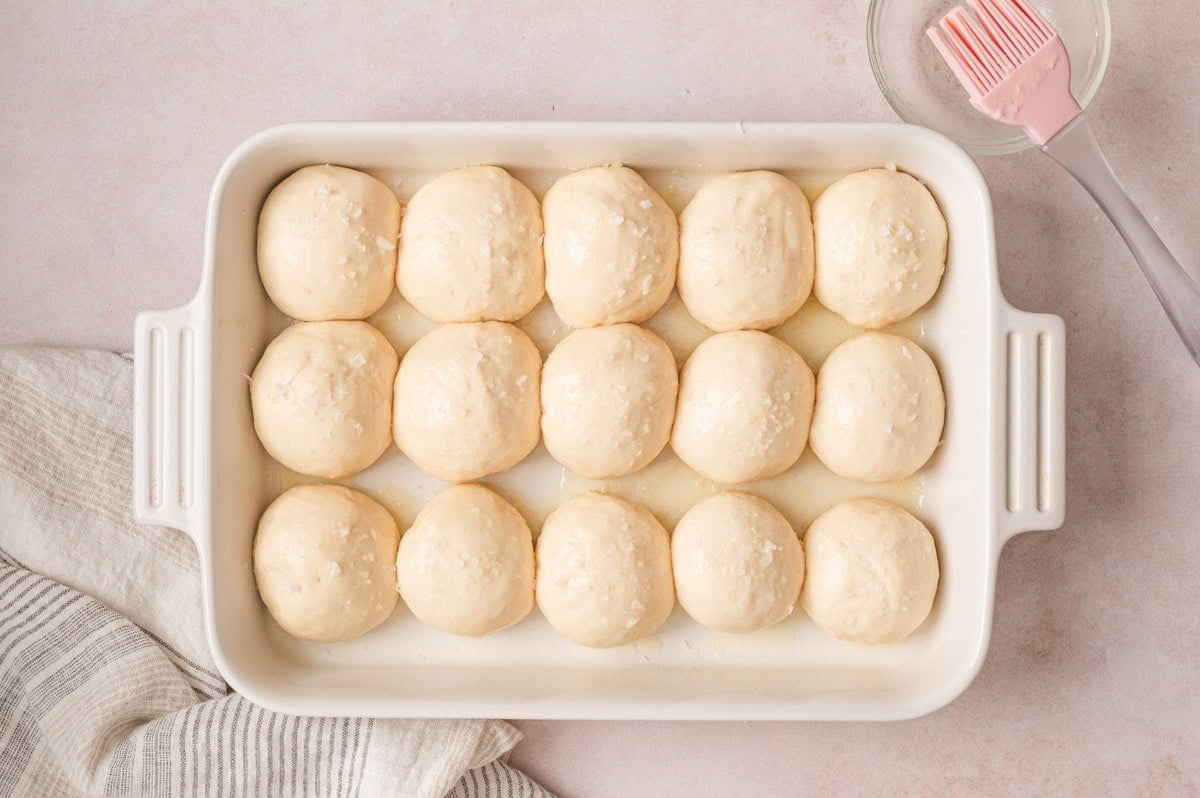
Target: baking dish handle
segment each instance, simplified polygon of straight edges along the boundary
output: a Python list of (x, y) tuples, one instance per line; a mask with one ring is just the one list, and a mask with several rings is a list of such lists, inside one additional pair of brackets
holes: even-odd
[(1001, 466), (1005, 472), (1005, 494), (1001, 497), (1002, 517), (1001, 530), (1005, 539), (1025, 531), (1057, 529), (1063, 524), (1065, 509), (1065, 329), (1061, 318), (1053, 315), (1028, 313), (1008, 308), (1005, 316), (1003, 373), (1006, 379), (1004, 431), (1006, 458)]
[(134, 355), (135, 383), (134, 408), (134, 518), (138, 523), (161, 525), (192, 533), (190, 520), (194, 501), (197, 443), (196, 414), (197, 316), (194, 304), (171, 310), (143, 312), (136, 317)]

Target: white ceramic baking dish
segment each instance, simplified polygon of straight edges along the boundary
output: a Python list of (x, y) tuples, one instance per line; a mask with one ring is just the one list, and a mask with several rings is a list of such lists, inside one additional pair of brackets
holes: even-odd
[[(276, 127), (248, 140), (228, 159), (217, 178), (209, 205), (203, 278), (195, 300), (176, 310), (141, 314), (136, 321), (136, 519), (189, 532), (200, 551), (208, 638), (221, 672), (233, 687), (259, 704), (294, 713), (381, 716), (488, 716), (538, 718), (760, 719), (897, 719), (925, 714), (950, 702), (965, 689), (983, 663), (990, 631), (997, 559), (1006, 540), (1024, 530), (1058, 528), (1064, 517), (1064, 331), (1060, 318), (1014, 311), (999, 292), (989, 191), (972, 161), (947, 139), (919, 127), (890, 124), (502, 124), (318, 123)], [(266, 194), (282, 177), (304, 164), (333, 162), (388, 175), (404, 199), (425, 179), (445, 169), (472, 163), (500, 163), (544, 190), (548, 178), (564, 171), (617, 160), (636, 168), (662, 191), (719, 171), (771, 168), (813, 185), (854, 170), (892, 163), (924, 180), (947, 216), (951, 237), (943, 287), (913, 332), (940, 366), (948, 401), (945, 443), (910, 496), (912, 505), (937, 536), (943, 576), (934, 612), (920, 631), (899, 646), (863, 647), (834, 641), (799, 615), (766, 632), (740, 636), (706, 633), (678, 611), (651, 642), (609, 651), (582, 650), (558, 638), (537, 613), (511, 630), (479, 640), (459, 639), (425, 628), (400, 607), (390, 621), (357, 641), (329, 646), (291, 640), (274, 626), (258, 598), (249, 559), (258, 516), (279, 490), (278, 474), (254, 436), (246, 380), (267, 342), (287, 323), (263, 294), (255, 264), (255, 219)], [(359, 483), (375, 489), (389, 479), (419, 497), (437, 488), (394, 451)], [(515, 476), (514, 490), (555, 490), (562, 473), (542, 456)]]

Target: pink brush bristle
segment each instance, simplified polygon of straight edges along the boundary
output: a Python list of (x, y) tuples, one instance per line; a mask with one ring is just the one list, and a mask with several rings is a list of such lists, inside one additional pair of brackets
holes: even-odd
[(1038, 12), (1022, 0), (966, 0), (968, 6), (972, 9), (991, 39), (1017, 63), (1033, 55), (1039, 47), (1055, 35), (1054, 30)]
[(1080, 111), (1071, 94), (1069, 56), (1054, 28), (1024, 0), (964, 0), (973, 14), (960, 6), (950, 10), (927, 34), (969, 95), (972, 105), (990, 117), (1009, 124), (1020, 125), (1036, 143), (1043, 144)]
[(959, 78), (974, 94), (983, 95), (995, 87), (1056, 34), (1047, 21), (1023, 0), (965, 0), (975, 16), (960, 8), (953, 9), (940, 22), (938, 28), (930, 28), (928, 35)]

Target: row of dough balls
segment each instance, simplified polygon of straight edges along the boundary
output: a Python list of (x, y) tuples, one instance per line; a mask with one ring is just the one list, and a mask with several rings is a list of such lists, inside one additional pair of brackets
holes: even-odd
[(255, 429), (270, 455), (294, 471), (326, 478), (344, 478), (374, 463), (394, 439), (401, 451), (427, 473), (450, 482), (466, 482), (511, 468), (531, 453), (541, 438), (554, 459), (584, 478), (605, 479), (637, 472), (655, 459), (667, 443), (685, 463), (706, 478), (727, 485), (773, 477), (795, 464), (808, 442), (826, 467), (846, 478), (874, 482), (904, 479), (923, 467), (939, 443), (944, 421), (944, 396), (937, 370), (927, 353), (908, 339), (878, 332), (863, 333), (841, 344), (826, 358), (817, 380), (798, 353), (777, 338), (756, 330), (714, 334), (697, 347), (678, 376), (672, 352), (659, 337), (634, 324), (579, 329), (558, 343), (543, 366), (536, 345), (516, 327), (500, 322), (445, 324), (424, 335), (400, 361), (387, 339), (364, 321), (299, 323), (288, 328), (268, 346), (252, 376), (251, 395)]
[(913, 177), (893, 169), (873, 169), (848, 175), (824, 190), (812, 208), (796, 183), (770, 171), (732, 173), (713, 178), (698, 191), (678, 219), (663, 198), (634, 171), (622, 166), (594, 167), (563, 176), (546, 193), (542, 207), (528, 188), (497, 166), (471, 166), (444, 173), (419, 189), (403, 211), (390, 188), (367, 174), (343, 167), (323, 165), (302, 168), (274, 187), (261, 210), (258, 232), (258, 263), (263, 284), (274, 303), (289, 316), (304, 321), (364, 319), (382, 306), (394, 285), (418, 311), (437, 322), (512, 321), (525, 316), (547, 293), (558, 316), (572, 328), (643, 322), (661, 308), (676, 285), (684, 305), (696, 319), (715, 331), (773, 328), (795, 313), (813, 291), (821, 303), (857, 326), (876, 329), (910, 316), (936, 293), (946, 262), (947, 224), (930, 192)]
[(641, 505), (596, 491), (568, 499), (547, 518), (535, 545), (527, 522), (511, 504), (480, 484), (450, 486), (429, 501), (402, 537), (387, 510), (364, 494), (336, 485), (301, 485), (282, 494), (262, 515), (254, 545), (254, 568), (259, 591), (270, 613), (285, 631), (300, 638), (329, 642), (352, 639), (386, 620), (397, 604), (397, 591), (417, 619), (456, 635), (480, 636), (512, 626), (529, 614), (535, 602), (554, 630), (578, 645), (601, 648), (623, 645), (651, 634), (669, 617), (676, 599), (693, 620), (724, 633), (763, 630), (789, 616), (799, 602), (817, 625), (839, 639), (868, 644), (899, 642), (921, 626), (931, 608), (940, 575), (933, 537), (920, 521), (894, 504), (868, 498), (843, 501), (812, 522), (802, 542), (785, 518), (764, 499), (738, 491), (715, 494), (692, 507), (679, 521), (672, 535)]

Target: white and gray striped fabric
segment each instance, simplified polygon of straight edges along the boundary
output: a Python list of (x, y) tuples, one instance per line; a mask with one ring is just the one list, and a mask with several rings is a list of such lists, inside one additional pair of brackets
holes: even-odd
[(110, 353), (55, 350), (0, 351), (0, 796), (275, 796), (505, 796), (541, 798), (550, 794), (504, 760), (521, 735), (506, 722), (483, 720), (387, 720), (293, 717), (267, 711), (229, 691), (208, 654), (202, 625), (196, 552), (185, 536), (165, 529), (135, 525), (130, 515), (132, 368), (127, 358)]

